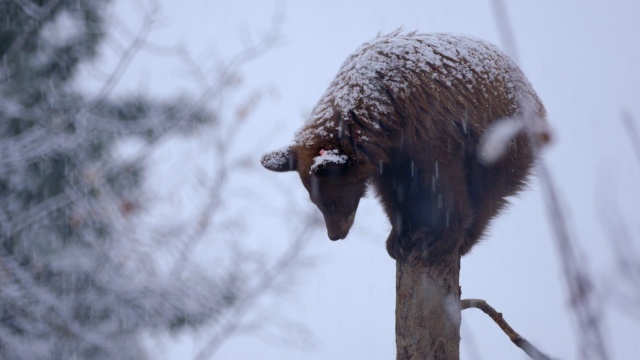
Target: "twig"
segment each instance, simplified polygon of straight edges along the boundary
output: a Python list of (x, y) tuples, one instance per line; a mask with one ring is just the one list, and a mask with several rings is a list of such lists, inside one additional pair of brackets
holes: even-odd
[(551, 358), (541, 352), (534, 346), (515, 331), (504, 319), (501, 313), (498, 312), (485, 301), (478, 299), (465, 299), (461, 301), (461, 309), (475, 308), (479, 309), (489, 316), (501, 328), (514, 344), (523, 350), (530, 357), (535, 360), (551, 360)]
[(42, 20), (39, 18), (43, 17), (42, 10), (38, 5), (34, 4), (30, 1), (24, 0), (16, 0), (17, 3), (21, 6), (23, 11), (28, 15), (38, 20)]
[[(615, 261), (616, 273), (609, 279), (602, 279), (598, 282), (599, 288), (598, 293), (607, 301), (612, 303), (626, 314), (633, 316), (636, 320), (640, 320), (640, 265), (636, 259), (640, 259), (640, 255), (636, 246), (633, 232), (627, 223), (625, 213), (621, 211), (620, 207), (612, 193), (611, 188), (616, 189), (618, 185), (608, 172), (602, 173), (598, 177), (596, 193), (598, 214), (607, 233)], [(626, 124), (629, 136), (640, 161), (640, 138), (637, 133), (630, 113), (623, 112), (622, 119)]]
[(549, 170), (541, 158), (538, 164), (538, 173), (548, 215), (552, 225), (564, 275), (570, 298), (572, 311), (575, 317), (580, 333), (580, 351), (584, 359), (595, 359), (604, 360), (609, 358), (607, 349), (602, 333), (602, 308), (594, 294), (593, 277), (584, 261), (581, 261), (580, 250), (574, 239), (570, 234), (567, 217), (561, 204), (559, 196)]
[(248, 313), (259, 300), (268, 292), (277, 288), (277, 283), (291, 273), (291, 269), (298, 265), (310, 234), (314, 230), (315, 222), (313, 216), (306, 216), (305, 222), (301, 225), (299, 233), (295, 236), (293, 241), (283, 253), (279, 257), (277, 261), (257, 275), (258, 281), (243, 294), (237, 298), (240, 300), (229, 308), (229, 314), (223, 322), (221, 326), (206, 343), (195, 356), (194, 360), (206, 360), (212, 358), (215, 353), (226, 339), (239, 331), (243, 325)]
[[(222, 91), (227, 89), (232, 81), (236, 76), (241, 66), (250, 61), (255, 59), (274, 46), (279, 37), (283, 16), (281, 9), (277, 9), (274, 15), (268, 33), (256, 44), (235, 55), (231, 61), (223, 67), (216, 84), (208, 85), (206, 80), (205, 71), (194, 62), (184, 48), (177, 48), (177, 54), (195, 77), (201, 77), (201, 85), (207, 87), (196, 104), (210, 98), (220, 98)], [(180, 277), (186, 268), (193, 250), (209, 229), (213, 218), (217, 212), (220, 205), (220, 197), (222, 193), (222, 188), (226, 185), (228, 178), (228, 165), (223, 163), (215, 178), (213, 183), (210, 187), (208, 201), (199, 217), (198, 225), (189, 237), (181, 250), (171, 272), (175, 277)], [(226, 159), (229, 150), (237, 138), (238, 132), (243, 124), (243, 121), (235, 121), (224, 131), (220, 130), (220, 137), (215, 143), (217, 156), (222, 159)]]
[(622, 120), (627, 130), (628, 135), (632, 144), (633, 148), (639, 162), (640, 164), (640, 133), (638, 133), (634, 120), (630, 112), (624, 111), (622, 114)]
[(503, 0), (492, 0), (492, 6), (496, 23), (498, 27), (498, 32), (503, 46), (504, 46), (507, 53), (516, 63), (520, 64), (518, 53), (517, 46), (505, 4)]
[(109, 77), (104, 83), (98, 94), (85, 105), (84, 109), (92, 109), (103, 102), (112, 90), (118, 83), (130, 63), (134, 57), (143, 46), (154, 24), (158, 11), (159, 11), (157, 7), (153, 7), (146, 14), (143, 22), (136, 36), (127, 48), (120, 58), (117, 64)]

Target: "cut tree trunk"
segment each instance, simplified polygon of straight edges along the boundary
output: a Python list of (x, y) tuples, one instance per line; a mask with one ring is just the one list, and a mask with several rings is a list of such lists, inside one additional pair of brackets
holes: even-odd
[(459, 284), (460, 254), (456, 252), (445, 258), (433, 263), (426, 263), (422, 258), (420, 251), (416, 249), (409, 254), (404, 260), (398, 260), (396, 267), (396, 338), (397, 360), (454, 360), (459, 360), (460, 326), (460, 289)]

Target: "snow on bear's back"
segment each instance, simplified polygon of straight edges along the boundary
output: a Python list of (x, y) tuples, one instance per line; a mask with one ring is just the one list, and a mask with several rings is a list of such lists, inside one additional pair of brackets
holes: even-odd
[(416, 90), (417, 83), (422, 87), (428, 81), (429, 91), (436, 93), (443, 88), (472, 93), (478, 93), (487, 99), (495, 95), (495, 83), (501, 84), (501, 90), (508, 100), (515, 104), (517, 95), (531, 98), (535, 92), (515, 63), (495, 46), (485, 41), (464, 35), (444, 33), (429, 34), (403, 33), (396, 31), (387, 35), (380, 36), (362, 45), (345, 60), (336, 76), (323, 96), (314, 108), (308, 121), (307, 127), (297, 134), (296, 142), (303, 144), (311, 142), (315, 136), (327, 137), (342, 132), (342, 123), (350, 121), (353, 114), (372, 128), (380, 128), (379, 119), (390, 117), (395, 110), (393, 102), (401, 102)]

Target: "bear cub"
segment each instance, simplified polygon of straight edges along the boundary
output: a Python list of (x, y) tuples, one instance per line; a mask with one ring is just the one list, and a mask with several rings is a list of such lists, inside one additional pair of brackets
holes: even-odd
[[(352, 225), (359, 202), (369, 186), (376, 192), (392, 227), (386, 246), (390, 256), (398, 260), (417, 248), (425, 259), (434, 260), (453, 251), (465, 254), (478, 242), (490, 221), (505, 207), (508, 198), (522, 189), (532, 168), (537, 148), (543, 141), (529, 129), (546, 128), (546, 114), (542, 103), (520, 69), (495, 46), (481, 40), (454, 34), (405, 34), (397, 31), (365, 43), (348, 57), (303, 126), (297, 133), (291, 145), (264, 155), (261, 160), (264, 167), (273, 171), (297, 171), (313, 202), (324, 215), (329, 239), (345, 239)], [(494, 159), (484, 156), (483, 137), (500, 126), (515, 129), (503, 144), (494, 145), (505, 149), (501, 156)]]

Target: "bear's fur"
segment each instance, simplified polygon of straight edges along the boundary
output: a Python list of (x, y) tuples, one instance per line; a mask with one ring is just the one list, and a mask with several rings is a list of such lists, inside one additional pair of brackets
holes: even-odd
[(520, 69), (496, 47), (483, 41), (453, 34), (403, 34), (398, 31), (364, 44), (345, 61), (337, 75), (290, 146), (264, 155), (261, 164), (273, 171), (297, 171), (312, 200), (324, 215), (329, 239), (345, 239), (352, 224), (358, 204), (368, 185), (375, 189), (393, 228), (387, 240), (387, 249), (391, 257), (397, 260), (418, 244), (426, 259), (434, 259), (452, 250), (466, 254), (483, 234), (488, 224), (507, 203), (506, 198), (517, 193), (524, 185), (534, 162), (533, 138), (524, 130), (510, 138), (506, 152), (497, 162), (489, 164), (480, 158), (478, 144), (490, 125), (501, 119), (519, 117), (534, 122), (546, 124), (544, 107)]

